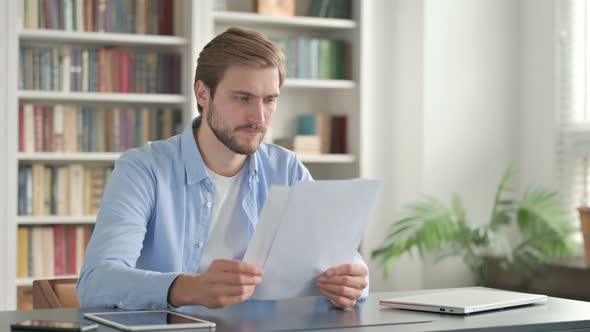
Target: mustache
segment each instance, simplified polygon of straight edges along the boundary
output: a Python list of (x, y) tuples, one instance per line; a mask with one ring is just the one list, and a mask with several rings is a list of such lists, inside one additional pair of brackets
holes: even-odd
[(240, 126), (235, 129), (236, 131), (243, 130), (252, 130), (260, 132), (264, 132), (267, 130), (266, 126), (257, 124), (251, 124), (247, 125), (244, 125)]

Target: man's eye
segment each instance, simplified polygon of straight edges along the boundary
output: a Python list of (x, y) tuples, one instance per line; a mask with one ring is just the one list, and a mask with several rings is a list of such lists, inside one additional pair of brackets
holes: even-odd
[(248, 103), (249, 99), (249, 97), (247, 96), (238, 96), (237, 98), (240, 103)]
[(273, 98), (269, 98), (265, 99), (265, 103), (270, 104), (271, 104), (275, 102), (276, 102), (276, 98), (272, 97)]

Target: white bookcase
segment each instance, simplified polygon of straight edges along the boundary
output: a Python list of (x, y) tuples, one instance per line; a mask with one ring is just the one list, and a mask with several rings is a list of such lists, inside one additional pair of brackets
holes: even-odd
[[(183, 109), (183, 119), (185, 123), (198, 114), (192, 90), (193, 76), (198, 53), (213, 36), (231, 26), (235, 26), (257, 30), (270, 37), (303, 35), (316, 37), (346, 39), (352, 44), (352, 80), (315, 80), (287, 79), (281, 92), (278, 110), (271, 132), (274, 138), (294, 136), (297, 115), (321, 111), (337, 114), (345, 114), (348, 118), (348, 154), (306, 155), (300, 157), (317, 179), (351, 178), (360, 176), (361, 116), (360, 47), (360, 20), (301, 17), (305, 12), (309, 2), (304, 0), (296, 0), (296, 17), (282, 18), (261, 16), (253, 12), (255, 1), (227, 0), (227, 11), (213, 11), (213, 0), (188, 1), (183, 0), (186, 7), (183, 18), (174, 17), (184, 21), (184, 36), (163, 36), (47, 30), (25, 30), (20, 28), (19, 0), (2, 2), (0, 18), (5, 18), (6, 30), (0, 33), (7, 53), (1, 57), (7, 65), (4, 91), (13, 93), (7, 93), (0, 128), (1, 132), (0, 161), (6, 161), (0, 169), (6, 175), (0, 178), (0, 198), (5, 197), (0, 204), (2, 220), (0, 231), (4, 235), (0, 240), (0, 310), (14, 310), (17, 304), (17, 287), (32, 285), (32, 278), (16, 279), (17, 253), (16, 233), (18, 225), (93, 224), (96, 216), (17, 216), (18, 165), (36, 162), (61, 165), (71, 163), (112, 165), (121, 153), (22, 153), (18, 152), (18, 106), (20, 102), (65, 103), (102, 105), (113, 104), (174, 106)], [(177, 95), (118, 93), (87, 93), (75, 92), (67, 93), (40, 91), (18, 91), (18, 46), (23, 43), (27, 44), (108, 45), (124, 46), (162, 50), (176, 50), (182, 53), (182, 93)], [(363, 1), (354, 0), (353, 17), (359, 18)]]
[(233, 26), (260, 31), (271, 38), (303, 36), (347, 40), (352, 46), (351, 58), (352, 80), (329, 80), (287, 79), (282, 89), (277, 113), (274, 118), (271, 133), (274, 138), (293, 137), (295, 133), (297, 115), (322, 111), (332, 114), (343, 114), (348, 116), (347, 138), (349, 155), (321, 155), (313, 156), (301, 155), (300, 157), (316, 179), (331, 179), (352, 178), (360, 176), (360, 107), (361, 103), (360, 74), (360, 16), (362, 1), (353, 1), (353, 19), (345, 19), (305, 17), (310, 2), (305, 0), (295, 0), (295, 17), (274, 17), (258, 15), (254, 12), (256, 1), (226, 0), (226, 10), (213, 12), (213, 30), (216, 35)]

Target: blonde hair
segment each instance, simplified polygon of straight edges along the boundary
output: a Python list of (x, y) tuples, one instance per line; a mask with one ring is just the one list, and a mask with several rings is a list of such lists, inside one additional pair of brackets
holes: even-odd
[[(203, 81), (206, 86), (210, 89), (211, 98), (213, 98), (218, 84), (222, 79), (226, 69), (232, 65), (244, 65), (262, 67), (276, 67), (279, 72), (279, 87), (281, 87), (285, 78), (285, 58), (284, 54), (280, 48), (266, 37), (259, 32), (232, 27), (217, 36), (208, 43), (199, 54), (195, 73), (194, 86), (198, 80)], [(199, 114), (202, 112), (202, 106), (198, 105)]]

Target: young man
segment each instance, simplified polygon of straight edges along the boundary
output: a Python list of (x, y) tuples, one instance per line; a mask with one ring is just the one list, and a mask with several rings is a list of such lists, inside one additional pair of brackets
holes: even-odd
[[(220, 308), (243, 301), (251, 296), (256, 286), (265, 277), (261, 267), (241, 261), (256, 225), (259, 214), (272, 185), (292, 185), (299, 181), (312, 181), (308, 171), (293, 153), (274, 145), (260, 144), (277, 108), (277, 101), (284, 78), (284, 56), (279, 48), (259, 33), (232, 28), (214, 38), (200, 53), (196, 71), (194, 88), (200, 115), (182, 133), (167, 140), (148, 143), (145, 147), (128, 151), (119, 158), (105, 191), (93, 236), (89, 244), (77, 287), (78, 296), (82, 306), (113, 306), (130, 309), (191, 305), (201, 305), (211, 308)], [(367, 268), (359, 254), (355, 262), (330, 268), (315, 279), (320, 291), (338, 307), (351, 308), (361, 296), (367, 294)]]

